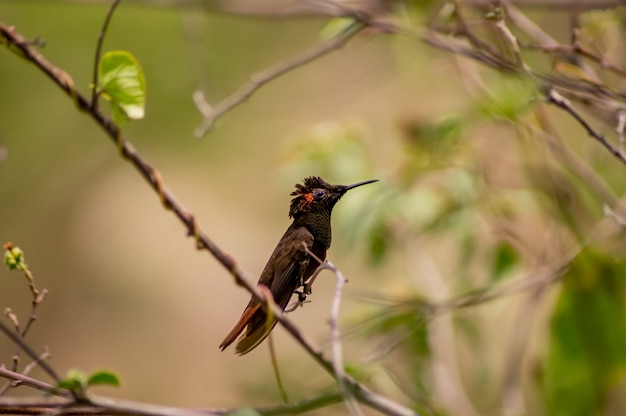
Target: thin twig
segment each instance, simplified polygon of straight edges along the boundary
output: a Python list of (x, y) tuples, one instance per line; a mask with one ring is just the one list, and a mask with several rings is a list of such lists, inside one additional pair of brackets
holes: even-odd
[(0, 323), (0, 331), (2, 332), (9, 338), (23, 351), (34, 360), (39, 362), (39, 364), (41, 367), (57, 384), (60, 383), (61, 379), (53, 368), (45, 361), (39, 361), (39, 355), (27, 344), (24, 341), (20, 334), (16, 334), (15, 332), (10, 330), (1, 320)]
[(602, 135), (596, 132), (582, 116), (572, 107), (570, 102), (553, 88), (550, 88), (547, 93), (548, 102), (561, 108), (571, 115), (587, 132), (590, 136), (600, 143), (613, 155), (624, 164), (626, 165), (626, 158), (622, 152), (609, 143), (607, 139)]
[[(41, 391), (65, 398), (71, 399), (73, 396), (69, 390), (58, 388), (54, 385), (32, 378), (24, 374), (9, 370), (2, 365), (0, 365), (0, 377), (19, 382), (20, 384), (29, 386)], [(7, 399), (3, 398), (0, 402), (1, 403)]]
[(341, 335), (339, 327), (339, 316), (341, 299), (343, 287), (347, 281), (344, 277), (339, 269), (334, 266), (331, 262), (327, 260), (319, 266), (323, 268), (331, 271), (335, 274), (337, 282), (333, 298), (329, 320), (329, 325), (331, 329), (331, 339), (333, 355), (333, 363), (341, 391), (345, 394), (344, 398), (348, 412), (353, 415), (362, 415), (362, 412), (358, 406), (352, 395), (343, 381), (345, 373), (345, 367), (343, 361), (343, 356), (341, 340)]
[(336, 266), (334, 266), (329, 260), (323, 261), (308, 248), (305, 243), (301, 243), (305, 251), (320, 264), (305, 284), (310, 289), (315, 279), (322, 270), (328, 270), (334, 273), (337, 280), (335, 292), (331, 306), (329, 321), (329, 325), (331, 329), (331, 337), (333, 356), (333, 365), (339, 388), (344, 398), (344, 402), (350, 415), (362, 415), (362, 412), (355, 402), (354, 398), (344, 382), (345, 375), (346, 375), (343, 362), (343, 357), (341, 341), (341, 336), (338, 321), (342, 291), (346, 280)]
[(95, 110), (97, 110), (98, 104), (98, 100), (99, 92), (97, 91), (99, 63), (100, 62), (101, 52), (105, 36), (111, 19), (115, 10), (121, 1), (122, 0), (114, 0), (106, 16), (101, 30), (98, 36), (97, 45), (95, 55), (93, 73), (92, 84), (91, 107)]
[(276, 351), (271, 331), (268, 337), (268, 344), (271, 361), (275, 376), (276, 380), (282, 399), (285, 404), (288, 404), (289, 402), (288, 396), (286, 390), (283, 385), (277, 358)]
[(262, 86), (286, 73), (306, 64), (328, 53), (340, 48), (359, 32), (366, 27), (361, 21), (355, 20), (339, 34), (329, 40), (314, 46), (290, 58), (276, 64), (259, 73), (252, 75), (248, 81), (232, 94), (213, 107), (208, 103), (202, 90), (197, 90), (193, 95), (194, 102), (205, 119), (195, 132), (196, 137), (204, 137), (213, 126), (216, 120), (235, 107), (241, 104)]
[(607, 205), (603, 205), (603, 211), (604, 215), (612, 220), (618, 225), (621, 227), (626, 227), (626, 219), (621, 216), (617, 214)]
[[(37, 397), (8, 397), (0, 400), (0, 414), (19, 415), (28, 415), (49, 414), (53, 411), (62, 410), (62, 415), (122, 415), (143, 416), (147, 415), (154, 416), (203, 416), (236, 414), (239, 409), (197, 409), (175, 408), (160, 406), (152, 406), (148, 409), (144, 403), (117, 400), (115, 406), (111, 406), (109, 402), (96, 396), (89, 405), (68, 407), (68, 402), (56, 399)], [(301, 414), (306, 412), (323, 408), (341, 402), (342, 398), (340, 392), (332, 391), (312, 398), (286, 405), (266, 407), (261, 407), (254, 409), (260, 416), (275, 416)]]
[(558, 45), (558, 42), (533, 21), (524, 14), (509, 0), (500, 0), (501, 5), (506, 11), (506, 15), (514, 25), (545, 47), (550, 47)]
[(617, 114), (617, 121), (615, 130), (618, 137), (619, 149), (620, 153), (624, 153), (624, 130), (626, 126), (626, 111), (620, 109)]
[[(23, 340), (26, 336), (29, 330), (37, 319), (36, 312), (39, 304), (42, 303), (48, 293), (46, 289), (39, 290), (36, 286), (34, 276), (23, 259), (16, 269), (22, 271), (27, 281), (31, 295), (31, 306), (28, 319), (25, 326), (21, 328), (18, 317), (10, 308), (6, 308), (5, 314), (13, 324), (15, 329), (15, 333)], [(12, 358), (12, 371), (18, 370), (22, 349), (18, 348)], [(43, 359), (50, 355), (47, 351), (41, 356), (33, 361), (29, 366), (37, 365)], [(0, 396), (4, 394), (11, 386), (11, 382), (6, 382), (0, 389)], [(5, 245), (5, 249), (9, 250), (14, 246), (10, 242)], [(23, 374), (28, 374), (29, 370)]]
[(514, 55), (516, 64), (521, 68), (527, 73), (529, 74), (531, 73), (530, 69), (524, 61), (521, 52), (517, 39), (511, 31), (506, 24), (505, 16), (499, 15), (495, 21), (495, 26), (496, 28), (510, 47)]
[[(48, 359), (51, 355), (47, 347), (44, 347), (44, 352), (39, 356), (37, 360), (34, 360), (26, 366), (19, 374), (26, 376), (35, 368), (39, 365), (41, 361)], [(22, 384), (22, 382), (18, 380), (13, 382), (9, 380), (0, 388), (0, 396), (1, 396), (12, 387), (16, 387), (20, 384)], [(16, 372), (16, 364), (13, 371)]]

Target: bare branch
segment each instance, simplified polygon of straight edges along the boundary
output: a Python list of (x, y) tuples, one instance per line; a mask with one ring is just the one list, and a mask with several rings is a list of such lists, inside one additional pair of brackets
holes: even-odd
[(314, 281), (322, 270), (328, 270), (334, 273), (337, 280), (335, 292), (331, 306), (329, 321), (329, 325), (331, 329), (331, 339), (333, 355), (333, 366), (338, 384), (348, 411), (352, 415), (362, 415), (362, 412), (355, 402), (352, 394), (345, 384), (344, 380), (346, 375), (344, 368), (340, 329), (338, 323), (342, 291), (346, 280), (338, 269), (329, 260), (323, 261), (310, 250), (304, 242), (301, 244), (306, 252), (320, 264), (313, 274), (305, 284), (308, 288), (304, 293), (310, 293), (310, 289)]
[(617, 122), (615, 130), (618, 137), (619, 143), (619, 149), (620, 153), (624, 153), (624, 130), (626, 126), (626, 111), (620, 110), (617, 115)]
[[(0, 399), (0, 414), (19, 415), (28, 415), (49, 414), (56, 411), (62, 411), (62, 415), (120, 415), (143, 416), (147, 415), (162, 416), (198, 416), (225, 415), (236, 413), (238, 409), (195, 409), (173, 408), (161, 406), (153, 406), (148, 410), (143, 403), (127, 401), (121, 401), (114, 408), (108, 407), (102, 407), (102, 399), (97, 397), (88, 405), (68, 407), (68, 402), (56, 399), (36, 397), (8, 397)], [(262, 407), (254, 409), (259, 415), (269, 416), (292, 415), (323, 408), (341, 402), (342, 396), (337, 392), (329, 392), (319, 396), (286, 405), (267, 407)]]
[(241, 104), (260, 88), (267, 83), (283, 75), (328, 53), (340, 48), (365, 27), (360, 21), (355, 20), (339, 34), (329, 40), (304, 51), (290, 58), (276, 64), (263, 71), (251, 76), (248, 82), (243, 85), (235, 92), (213, 107), (208, 103), (202, 90), (196, 90), (193, 95), (194, 102), (205, 119), (195, 132), (196, 137), (204, 137), (213, 126), (216, 120), (235, 107)]
[(320, 267), (332, 271), (335, 275), (337, 281), (336, 287), (331, 306), (331, 310), (329, 320), (329, 325), (331, 329), (331, 340), (333, 355), (333, 362), (340, 388), (343, 394), (348, 412), (353, 415), (362, 415), (361, 411), (350, 392), (346, 387), (343, 382), (345, 374), (341, 341), (341, 335), (338, 322), (343, 285), (348, 281), (343, 276), (340, 270), (335, 267), (329, 260), (319, 265)]
[[(41, 361), (48, 359), (51, 355), (47, 347), (44, 347), (44, 352), (35, 360), (34, 360), (23, 369), (19, 374), (26, 376), (35, 368), (38, 366)], [(1, 396), (12, 387), (16, 387), (21, 384), (23, 384), (21, 380), (14, 380), (13, 382), (7, 381), (0, 389), (0, 396)], [(17, 366), (17, 357), (15, 357), (14, 366), (15, 370), (13, 371), (16, 372)]]
[[(29, 386), (41, 391), (59, 396), (60, 397), (71, 399), (73, 397), (72, 393), (68, 390), (58, 388), (54, 385), (32, 378), (24, 374), (9, 370), (2, 365), (0, 365), (0, 377), (20, 383), (20, 384)], [(36, 361), (39, 361), (39, 357), (35, 357)], [(1, 403), (7, 399), (3, 398)], [(42, 369), (45, 366), (41, 365)]]
[(45, 361), (39, 361), (40, 355), (35, 352), (28, 344), (26, 344), (20, 334), (10, 330), (1, 320), (0, 323), (0, 331), (2, 332), (10, 339), (23, 351), (34, 360), (38, 362), (42, 369), (58, 384), (61, 380), (61, 379), (53, 368)]
[(590, 136), (600, 143), (613, 155), (624, 164), (626, 165), (626, 158), (620, 150), (609, 143), (607, 139), (602, 135), (596, 132), (582, 116), (572, 107), (570, 102), (553, 88), (550, 88), (547, 93), (548, 102), (561, 108), (573, 117), (587, 132)]

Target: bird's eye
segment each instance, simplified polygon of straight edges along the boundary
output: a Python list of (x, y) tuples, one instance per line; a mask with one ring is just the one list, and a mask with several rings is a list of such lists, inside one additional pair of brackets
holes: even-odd
[(317, 200), (321, 200), (324, 195), (324, 191), (321, 189), (317, 189), (313, 191), (313, 195), (316, 201)]

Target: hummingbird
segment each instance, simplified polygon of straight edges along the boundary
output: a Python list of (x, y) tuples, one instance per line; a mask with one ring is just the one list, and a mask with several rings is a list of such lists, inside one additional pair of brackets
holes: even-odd
[[(311, 176), (304, 179), (302, 184), (296, 184), (296, 189), (290, 194), (295, 197), (290, 202), (289, 216), (293, 221), (279, 241), (262, 272), (257, 284), (263, 285), (269, 289), (275, 301), (284, 312), (294, 292), (298, 293), (300, 299), (306, 296), (305, 284), (315, 271), (320, 263), (308, 253), (312, 253), (318, 258), (323, 261), (331, 244), (331, 214), (334, 206), (348, 190), (377, 181), (369, 180), (349, 185), (335, 185), (327, 183), (321, 177)], [(222, 351), (231, 344), (245, 331), (236, 345), (236, 354), (243, 355), (257, 347), (270, 333), (277, 321), (267, 323), (267, 316), (260, 302), (253, 296), (236, 324), (219, 346)], [(302, 287), (302, 292), (295, 292)]]

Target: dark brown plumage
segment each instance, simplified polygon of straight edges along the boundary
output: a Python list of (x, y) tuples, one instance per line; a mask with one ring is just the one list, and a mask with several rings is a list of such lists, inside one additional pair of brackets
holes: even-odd
[[(331, 215), (333, 207), (348, 190), (377, 181), (371, 180), (349, 185), (333, 185), (326, 182), (321, 178), (312, 176), (304, 179), (303, 184), (297, 184), (290, 206), (289, 216), (293, 221), (278, 243), (260, 276), (258, 284), (266, 286), (271, 292), (276, 303), (284, 310), (295, 291), (302, 286), (313, 273), (319, 264), (304, 250), (303, 244), (320, 259), (324, 260), (331, 243)], [(245, 329), (244, 334), (236, 345), (236, 353), (243, 355), (255, 348), (267, 337), (277, 321), (266, 323), (266, 314), (257, 300), (252, 297), (238, 322), (219, 346), (223, 350), (236, 340)]]

